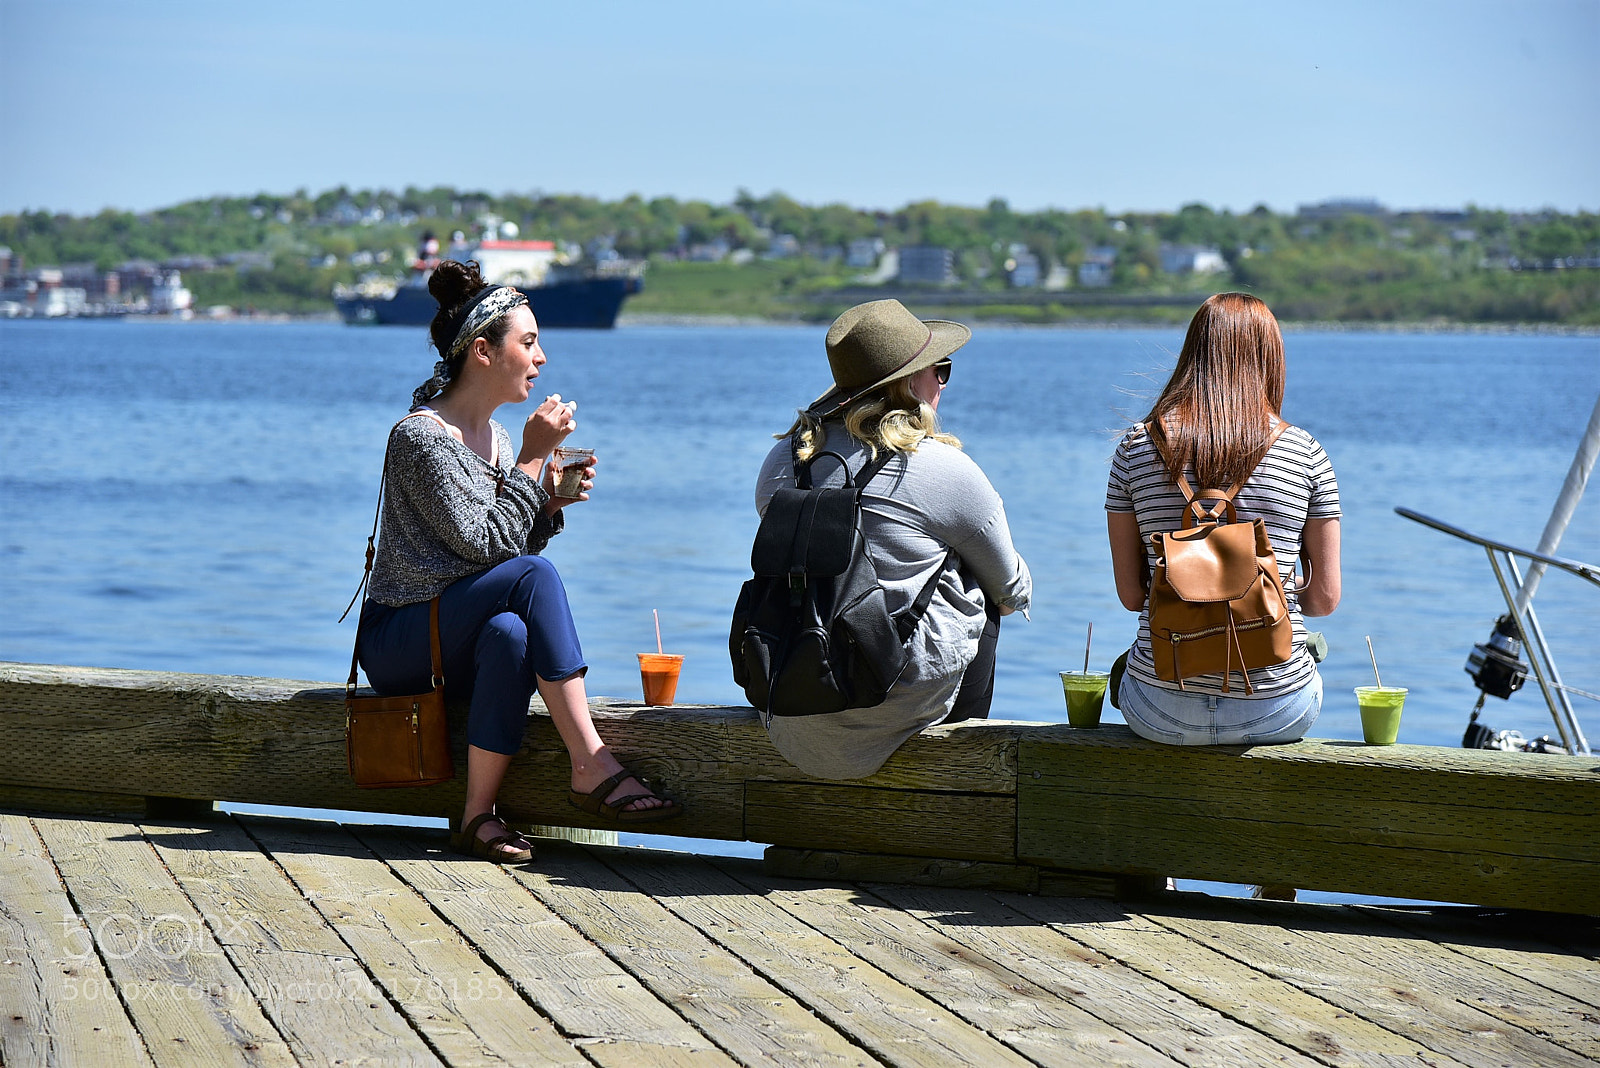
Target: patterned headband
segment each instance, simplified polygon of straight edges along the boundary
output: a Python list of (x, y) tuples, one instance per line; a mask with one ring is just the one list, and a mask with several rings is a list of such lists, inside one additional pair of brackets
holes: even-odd
[(455, 358), (473, 340), (480, 335), (493, 323), (516, 307), (528, 304), (528, 298), (515, 287), (502, 286), (486, 289), (468, 309), (446, 356), (447, 359)]

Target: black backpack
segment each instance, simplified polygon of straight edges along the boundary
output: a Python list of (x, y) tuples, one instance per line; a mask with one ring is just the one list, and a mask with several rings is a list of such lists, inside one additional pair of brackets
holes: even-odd
[[(820, 715), (881, 704), (908, 664), (908, 642), (927, 609), (950, 557), (934, 572), (913, 603), (896, 615), (890, 615), (874, 564), (868, 557), (860, 519), (862, 491), (894, 455), (886, 450), (881, 458), (867, 464), (853, 480), (845, 457), (830, 451), (817, 452), (806, 464), (795, 463), (796, 487), (777, 490), (764, 514), (751, 551), (752, 579), (743, 584), (733, 616), (729, 642), (733, 677), (762, 717)], [(822, 456), (833, 456), (845, 470), (843, 488), (811, 489), (811, 465)]]

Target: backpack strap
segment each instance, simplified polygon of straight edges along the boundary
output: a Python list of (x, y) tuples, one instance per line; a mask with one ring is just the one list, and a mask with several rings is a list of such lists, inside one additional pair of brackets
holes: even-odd
[(800, 461), (798, 457), (799, 440), (797, 434), (790, 438), (792, 465), (797, 489), (808, 490), (813, 489), (811, 470), (813, 464), (823, 456), (832, 456), (840, 463), (845, 475), (845, 488), (852, 488), (859, 492), (897, 455), (892, 450), (882, 450), (881, 455), (867, 463), (853, 476), (843, 455), (830, 450), (817, 450), (807, 461)]
[(947, 551), (946, 555), (925, 584), (914, 601), (896, 617), (896, 629), (902, 644), (909, 641), (931, 603), (943, 574), (953, 561), (959, 559), (958, 554), (952, 549)]
[[(1226, 514), (1229, 523), (1238, 521), (1233, 499), (1266, 454), (1291, 425), (1280, 417), (1270, 434), (1267, 445), (1260, 458), (1245, 471), (1242, 477), (1225, 489), (1204, 489), (1195, 491), (1183, 473), (1178, 474), (1176, 483), (1186, 500), (1182, 523), (1183, 528), (1192, 527), (1196, 521), (1216, 523)], [(1145, 424), (1147, 434), (1165, 462), (1169, 457), (1164, 440), (1164, 431), (1158, 435), (1158, 425), (1153, 421)], [(1204, 501), (1219, 502), (1208, 508)]]

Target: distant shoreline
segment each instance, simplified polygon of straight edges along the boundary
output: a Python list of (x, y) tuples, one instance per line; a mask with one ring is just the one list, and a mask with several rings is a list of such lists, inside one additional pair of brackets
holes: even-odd
[[(1419, 321), (1376, 322), (1368, 321), (1279, 321), (1285, 333), (1341, 333), (1600, 337), (1600, 326), (1541, 323), (1486, 323)], [(769, 327), (820, 328), (826, 321), (718, 315), (624, 313), (617, 319), (618, 330), (636, 327), (734, 328)], [(340, 323), (337, 312), (300, 314), (272, 313), (245, 316), (211, 317), (200, 315), (186, 321), (165, 316), (131, 315), (109, 319), (93, 317), (61, 320), (69, 321), (196, 325), (200, 324), (253, 325)], [(1134, 331), (1165, 330), (1182, 333), (1185, 323), (1127, 320), (1027, 323), (1001, 318), (966, 317), (964, 321), (988, 329), (1039, 331)], [(0, 319), (4, 322), (35, 321), (31, 319)], [(362, 327), (358, 329), (383, 329), (378, 327)]]

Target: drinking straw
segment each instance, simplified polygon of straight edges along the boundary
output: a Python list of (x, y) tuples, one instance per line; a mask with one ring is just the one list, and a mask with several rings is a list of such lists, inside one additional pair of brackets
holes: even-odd
[(1380, 689), (1382, 688), (1381, 677), (1379, 674), (1371, 639), (1369, 634), (1366, 638), (1366, 643), (1368, 647), (1371, 660), (1377, 685)]
[(664, 653), (661, 639), (658, 610), (652, 609), (653, 614), (658, 648), (658, 654)]
[(1088, 629), (1086, 641), (1083, 672), (1087, 674), (1089, 666), (1090, 646), (1092, 642), (1092, 630), (1093, 626), (1092, 621), (1088, 624)]

